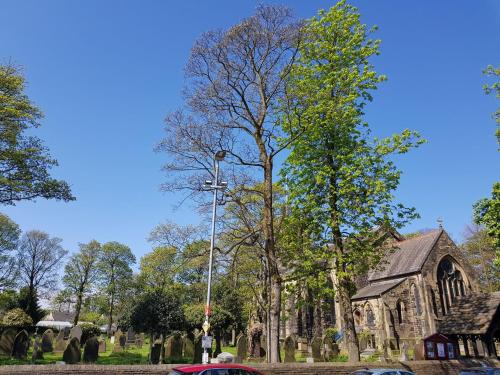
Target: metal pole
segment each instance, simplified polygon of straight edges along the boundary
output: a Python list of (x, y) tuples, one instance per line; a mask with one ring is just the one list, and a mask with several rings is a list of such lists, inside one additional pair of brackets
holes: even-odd
[[(209, 260), (208, 281), (207, 290), (207, 297), (205, 309), (205, 324), (209, 328), (210, 303), (211, 295), (212, 265), (213, 267), (213, 253), (215, 242), (215, 223), (216, 217), (217, 197), (218, 183), (219, 165), (219, 161), (215, 159), (215, 179), (212, 185), (214, 191), (213, 194), (212, 226), (211, 235), (210, 247)], [(204, 348), (203, 362), (204, 364), (208, 363), (208, 357), (207, 348)], [(208, 328), (205, 331), (205, 337), (208, 336)]]

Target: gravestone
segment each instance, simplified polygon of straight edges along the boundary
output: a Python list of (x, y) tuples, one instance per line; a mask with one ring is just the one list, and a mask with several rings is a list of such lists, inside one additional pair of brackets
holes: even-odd
[(70, 328), (68, 327), (64, 327), (63, 330), (63, 339), (65, 340), (69, 340), (70, 336)]
[(54, 352), (59, 353), (64, 351), (66, 347), (66, 341), (64, 338), (64, 332), (62, 329), (58, 334), (56, 338), (55, 343)]
[(252, 358), (260, 358), (261, 356), (261, 337), (263, 333), (263, 326), (261, 323), (257, 323), (251, 328), (249, 333), (250, 339), (250, 350), (249, 357)]
[(120, 338), (122, 337), (122, 333), (121, 329), (118, 329), (115, 333), (113, 337), (113, 344), (114, 342), (113, 352), (121, 352), (122, 350), (121, 346), (120, 345)]
[(81, 360), (81, 355), (80, 344), (79, 340), (75, 337), (72, 337), (69, 341), (69, 343), (64, 351), (63, 356), (63, 361), (67, 364), (75, 364), (80, 362)]
[(90, 337), (92, 338), (87, 339), (85, 343), (83, 357), (83, 362), (86, 363), (94, 363), (97, 361), (99, 349), (99, 343), (97, 338), (95, 337)]
[(194, 344), (192, 340), (186, 335), (183, 338), (183, 357), (188, 358), (193, 358), (194, 354)]
[(13, 348), (14, 342), (17, 332), (15, 329), (9, 328), (4, 331), (3, 332), (0, 338), (0, 352), (6, 355), (10, 356)]
[(16, 359), (26, 359), (29, 346), (29, 338), (28, 334), (25, 330), (21, 330), (15, 337), (11, 356), (12, 357)]
[(202, 363), (202, 353), (203, 355), (202, 341), (203, 333), (201, 332), (197, 332), (199, 333), (195, 333), (194, 344), (194, 350), (193, 363), (196, 364)]
[(101, 353), (105, 353), (106, 351), (106, 343), (105, 339), (100, 339), (99, 342), (98, 352)]
[(81, 342), (82, 330), (80, 326), (77, 325), (72, 328), (71, 328), (69, 336), (70, 341), (73, 338), (77, 338), (79, 342)]
[(121, 348), (121, 350), (124, 350), (127, 343), (126, 338), (126, 336), (125, 335), (121, 335), (119, 339), (119, 345)]
[(339, 356), (340, 352), (339, 345), (337, 343), (333, 343), (332, 346), (332, 355), (333, 359), (335, 359)]
[(165, 347), (165, 355), (168, 359), (168, 357), (177, 358), (181, 358), (182, 356), (182, 350), (183, 344), (182, 339), (180, 335), (173, 335), (169, 337), (168, 336)]
[(318, 336), (314, 336), (311, 343), (312, 355), (314, 362), (322, 362), (323, 360), (321, 351), (322, 343), (322, 339)]
[(329, 335), (327, 335), (323, 337), (323, 346), (324, 354), (323, 356), (325, 361), (330, 361), (334, 358), (333, 353), (333, 345), (334, 345), (332, 337)]
[(297, 340), (297, 349), (302, 355), (306, 355), (308, 354), (308, 350), (307, 339), (300, 337)]
[(132, 327), (131, 327), (127, 330), (126, 337), (126, 344), (130, 345), (131, 344), (135, 344), (136, 338), (135, 332), (134, 331)]
[(43, 360), (44, 359), (43, 354), (43, 348), (42, 350), (43, 342), (41, 345), (40, 343), (38, 339), (39, 338), (35, 338), (33, 350), (32, 355), (32, 361), (41, 360)]
[(53, 344), (54, 334), (52, 330), (48, 329), (43, 333), (41, 341), (41, 348), (44, 353), (53, 351)]
[(295, 340), (290, 336), (288, 336), (284, 341), (284, 347), (285, 355), (284, 362), (295, 362)]
[(158, 364), (160, 359), (160, 355), (162, 346), (161, 342), (157, 341), (152, 345), (150, 359), (151, 364)]
[(236, 340), (237, 352), (236, 362), (240, 363), (248, 357), (248, 339), (246, 335), (242, 334), (239, 334)]

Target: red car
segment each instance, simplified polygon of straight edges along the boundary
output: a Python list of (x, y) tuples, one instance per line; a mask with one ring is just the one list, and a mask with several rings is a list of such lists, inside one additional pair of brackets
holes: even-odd
[(173, 368), (169, 375), (264, 375), (264, 374), (253, 368), (247, 366), (234, 364), (208, 364), (204, 365), (184, 365), (177, 367)]

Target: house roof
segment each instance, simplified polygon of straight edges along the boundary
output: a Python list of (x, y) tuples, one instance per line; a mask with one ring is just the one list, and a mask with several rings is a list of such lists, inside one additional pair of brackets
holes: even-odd
[(73, 322), (75, 315), (74, 313), (59, 311), (52, 311), (42, 320), (47, 321), (53, 321), (68, 322), (73, 323)]
[(375, 297), (378, 297), (394, 287), (398, 285), (407, 278), (399, 278), (397, 279), (392, 279), (390, 280), (377, 282), (360, 289), (351, 299), (353, 300), (364, 299)]
[(481, 293), (468, 295), (460, 298), (453, 304), (448, 314), (442, 318), (438, 325), (438, 331), (443, 334), (485, 334), (494, 320), (495, 314), (499, 319), (500, 311), (500, 291), (486, 294)]
[(437, 229), (415, 237), (395, 243), (397, 247), (395, 251), (389, 254), (373, 271), (369, 273), (368, 281), (372, 282), (377, 280), (398, 277), (420, 271), (429, 254), (443, 231), (442, 229)]

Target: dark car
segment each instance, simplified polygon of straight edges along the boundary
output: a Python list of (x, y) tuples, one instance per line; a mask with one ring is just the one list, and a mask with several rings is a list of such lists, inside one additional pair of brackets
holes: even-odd
[(500, 375), (500, 368), (482, 367), (476, 367), (472, 368), (469, 368), (465, 369), (460, 372), (460, 375)]
[(173, 368), (169, 375), (265, 375), (257, 370), (247, 366), (234, 364), (209, 364), (203, 365), (184, 365), (177, 367)]

